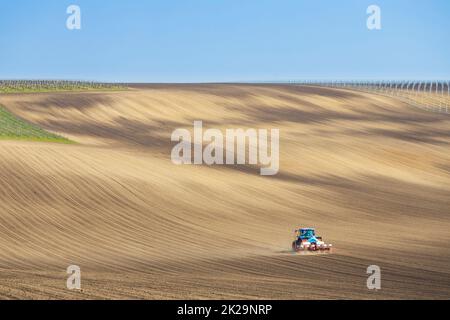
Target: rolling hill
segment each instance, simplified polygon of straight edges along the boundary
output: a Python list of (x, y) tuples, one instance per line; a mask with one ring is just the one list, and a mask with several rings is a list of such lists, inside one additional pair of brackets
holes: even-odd
[[(59, 298), (82, 299), (105, 298), (170, 298), (290, 299), (401, 298), (450, 298), (450, 116), (423, 111), (391, 98), (346, 90), (301, 86), (271, 85), (205, 84), (201, 85), (136, 85), (129, 90), (117, 92), (67, 92), (0, 95), (0, 102), (9, 112), (43, 129), (76, 142), (70, 145), (27, 141), (0, 141), (0, 298)], [(172, 131), (178, 128), (192, 129), (193, 120), (202, 120), (205, 128), (280, 128), (280, 171), (276, 176), (264, 177), (253, 166), (175, 166), (170, 159)], [(336, 248), (330, 255), (295, 255), (290, 252), (294, 231), (297, 226), (313, 226)], [(82, 274), (82, 292), (66, 290), (66, 267), (72, 264), (80, 265)], [(382, 269), (382, 289), (376, 292), (366, 289), (367, 267), (376, 264)]]

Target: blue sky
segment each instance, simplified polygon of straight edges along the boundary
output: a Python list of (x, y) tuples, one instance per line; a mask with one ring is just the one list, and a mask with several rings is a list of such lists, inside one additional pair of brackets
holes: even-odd
[[(70, 79), (129, 82), (194, 82), (261, 81), (300, 79), (450, 79), (450, 0), (260, 0), (93, 0), (17, 0), (0, 2), (0, 79)], [(366, 28), (366, 8), (373, 3), (381, 7), (382, 30), (371, 31)], [(66, 28), (66, 8), (72, 4), (80, 5), (82, 29), (71, 31)]]

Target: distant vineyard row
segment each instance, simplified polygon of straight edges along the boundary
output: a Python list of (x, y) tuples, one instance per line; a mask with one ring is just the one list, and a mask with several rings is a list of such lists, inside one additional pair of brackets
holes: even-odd
[(430, 111), (450, 114), (450, 81), (299, 81), (290, 82), (290, 83), (302, 85), (327, 87), (363, 91), (363, 92), (374, 93), (397, 98), (419, 108)]
[(125, 86), (118, 84), (94, 82), (78, 81), (54, 80), (0, 80), (0, 93), (44, 92), (63, 91), (73, 91), (96, 90), (122, 90), (126, 88)]

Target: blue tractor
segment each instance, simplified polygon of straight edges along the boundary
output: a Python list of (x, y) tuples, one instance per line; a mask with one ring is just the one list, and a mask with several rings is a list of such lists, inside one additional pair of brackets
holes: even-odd
[(332, 247), (332, 244), (326, 244), (322, 239), (322, 237), (315, 235), (315, 228), (303, 228), (295, 230), (296, 236), (295, 234), (295, 239), (292, 244), (292, 248), (294, 252), (307, 251), (330, 251)]

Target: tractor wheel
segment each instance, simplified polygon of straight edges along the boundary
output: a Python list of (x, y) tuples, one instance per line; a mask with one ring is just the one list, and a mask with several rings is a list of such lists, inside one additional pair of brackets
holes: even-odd
[(292, 250), (295, 252), (299, 251), (298, 250), (298, 246), (296, 241), (293, 241), (292, 246)]

